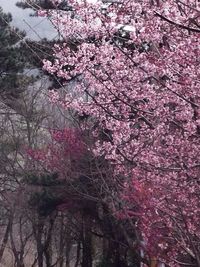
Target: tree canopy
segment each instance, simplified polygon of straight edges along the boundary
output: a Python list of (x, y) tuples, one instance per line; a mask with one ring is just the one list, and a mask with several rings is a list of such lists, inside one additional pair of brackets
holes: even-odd
[(0, 7), (0, 67), (0, 86), (1, 94), (6, 93), (16, 94), (20, 86), (20, 78), (21, 80), (24, 68), (24, 59), (22, 50), (20, 48), (20, 43), (21, 39), (25, 37), (25, 33), (16, 28), (11, 26), (12, 17), (10, 13), (6, 14), (2, 12), (4, 11)]
[[(74, 109), (81, 115), (86, 114), (96, 122), (95, 127), (89, 129), (96, 140), (92, 150), (95, 155), (103, 156), (115, 167), (114, 176), (123, 175), (124, 181), (119, 198), (122, 204), (122, 210), (118, 212), (116, 200), (113, 208), (120, 217), (132, 220), (132, 227), (142, 235), (136, 241), (136, 247), (143, 250), (145, 257), (157, 257), (162, 261), (175, 267), (179, 260), (184, 264), (184, 260), (200, 265), (199, 250), (200, 237), (199, 232), (199, 218), (200, 214), (199, 203), (199, 142), (200, 132), (199, 107), (200, 103), (199, 92), (199, 37), (200, 33), (199, 20), (199, 5), (197, 1), (178, 1), (174, 0), (166, 1), (83, 1), (69, 0), (68, 4), (72, 7), (73, 12), (56, 10), (59, 1), (53, 1), (55, 9), (49, 12), (41, 10), (40, 14), (44, 16), (51, 13), (51, 19), (58, 28), (63, 39), (63, 43), (54, 45), (55, 61), (44, 60), (44, 69), (68, 81), (73, 77), (79, 77), (73, 89), (67, 91), (64, 98), (56, 91), (52, 93), (52, 102), (60, 104), (66, 109)], [(67, 44), (75, 40), (79, 42), (76, 51)], [(108, 138), (102, 140), (99, 133), (103, 130)], [(83, 95), (88, 95), (87, 102)], [(82, 128), (87, 124), (83, 123)]]

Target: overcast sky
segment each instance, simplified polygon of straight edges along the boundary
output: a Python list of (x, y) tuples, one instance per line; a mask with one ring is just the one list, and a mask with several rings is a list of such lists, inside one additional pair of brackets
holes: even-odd
[[(50, 22), (48, 21), (44, 18), (30, 17), (30, 13), (34, 12), (30, 9), (26, 9), (24, 10), (20, 8), (16, 7), (15, 2), (16, 4), (17, 0), (0, 0), (0, 6), (2, 7), (4, 12), (9, 12), (13, 15), (13, 20), (12, 25), (17, 27), (22, 30), (24, 30), (27, 32), (27, 36), (32, 39), (37, 40), (39, 39), (38, 35), (43, 38), (45, 37), (51, 39), (55, 37), (56, 36), (56, 32), (53, 28)], [(33, 31), (36, 30), (37, 34)], [(29, 24), (31, 28), (28, 26)]]

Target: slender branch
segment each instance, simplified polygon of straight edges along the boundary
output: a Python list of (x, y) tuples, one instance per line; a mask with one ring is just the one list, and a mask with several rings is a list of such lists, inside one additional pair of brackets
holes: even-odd
[(191, 28), (187, 26), (177, 23), (171, 20), (160, 14), (156, 12), (155, 11), (155, 16), (156, 16), (169, 23), (175, 26), (189, 31), (192, 32), (200, 33), (200, 30), (195, 28)]

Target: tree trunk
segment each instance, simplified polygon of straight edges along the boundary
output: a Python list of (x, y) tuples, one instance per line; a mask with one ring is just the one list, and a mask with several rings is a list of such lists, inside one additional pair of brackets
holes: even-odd
[(21, 260), (20, 257), (20, 252), (18, 252), (18, 251), (15, 244), (13, 236), (13, 231), (12, 226), (11, 224), (10, 233), (10, 239), (12, 251), (14, 255), (15, 259), (15, 266), (18, 267), (24, 267), (23, 256), (23, 254)]
[(43, 267), (43, 254), (44, 250), (43, 246), (42, 241), (43, 225), (44, 226), (43, 222), (40, 221), (40, 219), (37, 220), (39, 220), (38, 223), (34, 224), (33, 225), (33, 231), (36, 242), (37, 252), (37, 257), (38, 267)]
[(12, 216), (9, 216), (8, 224), (7, 224), (5, 232), (2, 243), (0, 250), (0, 263), (3, 257), (3, 254), (5, 250), (6, 245), (7, 245), (9, 234), (11, 228), (12, 220)]
[(82, 267), (92, 267), (92, 238), (91, 229), (90, 220), (86, 218), (84, 219), (83, 219), (82, 236)]
[(79, 239), (77, 246), (76, 259), (76, 261), (74, 267), (78, 267), (80, 259), (80, 257), (81, 243)]

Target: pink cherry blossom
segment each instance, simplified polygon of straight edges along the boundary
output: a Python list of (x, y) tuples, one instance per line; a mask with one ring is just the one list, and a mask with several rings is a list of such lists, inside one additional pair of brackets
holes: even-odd
[[(52, 18), (54, 25), (58, 27), (64, 43), (55, 46), (55, 62), (44, 61), (44, 69), (67, 80), (72, 77), (82, 77), (76, 80), (73, 90), (66, 93), (65, 99), (60, 99), (57, 95), (52, 97), (53, 102), (58, 101), (65, 109), (72, 108), (81, 114), (85, 113), (98, 122), (98, 127), (94, 129), (94, 135), (97, 140), (93, 150), (96, 155), (104, 155), (115, 167), (115, 175), (123, 175), (126, 180), (126, 185), (119, 196), (124, 204), (122, 211), (118, 213), (118, 217), (124, 218), (129, 217), (136, 221), (145, 245), (145, 253), (151, 257), (157, 257), (162, 261), (172, 266), (177, 266), (180, 258), (187, 254), (194, 261), (196, 265), (200, 267), (200, 181), (200, 119), (199, 115), (200, 97), (199, 93), (200, 83), (200, 2), (193, 0), (155, 0), (131, 1), (127, 0), (113, 1), (104, 7), (101, 1), (93, 2), (70, 0), (68, 4), (73, 7), (73, 17), (71, 12), (52, 11)], [(109, 131), (106, 141), (99, 137), (102, 129)], [(72, 48), (75, 39), (77, 43), (76, 48)], [(87, 99), (79, 96), (87, 94)], [(73, 96), (76, 89), (78, 97)], [(128, 26), (128, 30), (124, 30), (124, 26)], [(67, 71), (65, 66), (71, 66)]]

